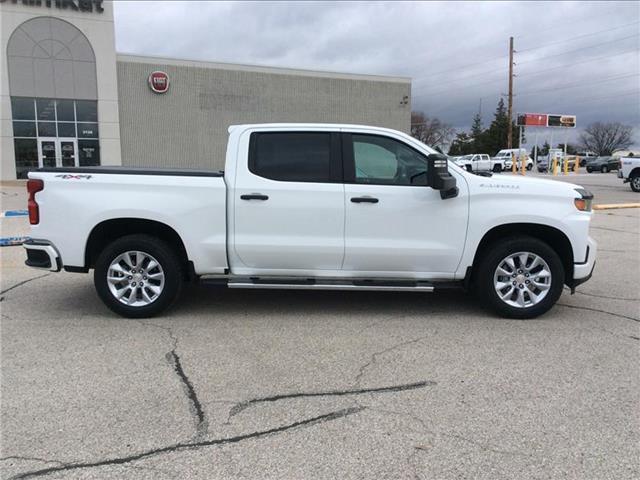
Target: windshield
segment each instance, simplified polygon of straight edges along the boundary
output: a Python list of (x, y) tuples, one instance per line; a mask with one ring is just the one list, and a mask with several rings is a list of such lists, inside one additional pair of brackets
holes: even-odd
[(459, 158), (461, 159), (458, 160), (471, 160), (473, 156), (474, 155), (468, 154), (470, 155), (465, 155)]

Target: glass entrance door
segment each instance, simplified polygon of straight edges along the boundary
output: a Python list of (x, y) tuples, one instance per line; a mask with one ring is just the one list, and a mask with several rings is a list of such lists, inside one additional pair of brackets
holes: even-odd
[(59, 139), (60, 151), (61, 155), (61, 166), (66, 167), (71, 167), (78, 166), (76, 140), (74, 139)]
[(39, 167), (78, 167), (77, 139), (72, 138), (52, 138), (38, 138), (38, 145)]

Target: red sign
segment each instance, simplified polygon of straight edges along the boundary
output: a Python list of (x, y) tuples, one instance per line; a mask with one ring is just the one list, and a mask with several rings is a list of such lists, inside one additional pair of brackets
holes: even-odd
[(148, 80), (149, 86), (153, 92), (161, 94), (167, 92), (169, 87), (169, 77), (167, 73), (160, 71), (154, 71), (149, 75)]
[(517, 114), (517, 125), (522, 126), (538, 126), (547, 127), (547, 114), (526, 113), (524, 114)]

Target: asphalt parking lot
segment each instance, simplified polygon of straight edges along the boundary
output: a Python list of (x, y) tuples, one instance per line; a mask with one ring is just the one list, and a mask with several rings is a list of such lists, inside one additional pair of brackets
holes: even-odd
[[(180, 303), (162, 318), (138, 321), (116, 317), (98, 300), (90, 275), (41, 272), (24, 267), (22, 247), (1, 247), (1, 432), (0, 475), (4, 478), (138, 479), (301, 478), (512, 479), (516, 478), (639, 479), (640, 431), (640, 208), (596, 211), (591, 234), (600, 244), (595, 276), (572, 296), (566, 290), (556, 307), (540, 319), (521, 321), (499, 319), (481, 309), (471, 297), (456, 293), (443, 294), (226, 290), (204, 286), (188, 287)], [(564, 179), (585, 185), (596, 194), (596, 203), (639, 202), (640, 198), (612, 174), (577, 174)], [(23, 188), (4, 186), (2, 190), (2, 209), (25, 208)], [(28, 234), (25, 217), (0, 219), (3, 237)]]

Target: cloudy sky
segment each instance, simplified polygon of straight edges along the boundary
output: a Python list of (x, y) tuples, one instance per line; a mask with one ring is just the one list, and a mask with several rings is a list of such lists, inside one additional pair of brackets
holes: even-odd
[(473, 115), (481, 107), (485, 124), (489, 122), (500, 95), (507, 92), (508, 38), (514, 35), (516, 72), (514, 112), (545, 112), (577, 115), (580, 127), (595, 121), (620, 121), (636, 127), (636, 138), (640, 132), (640, 2), (423, 2), (275, 2), (227, 3), (223, 2), (117, 1), (115, 7), (117, 52), (189, 59), (359, 73), (408, 76), (412, 78), (412, 106), (462, 129), (468, 128)]

